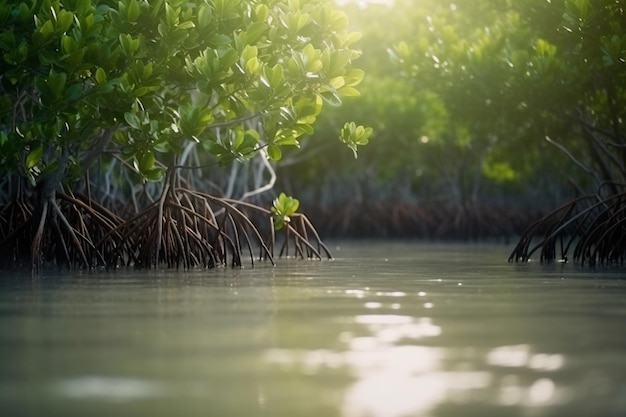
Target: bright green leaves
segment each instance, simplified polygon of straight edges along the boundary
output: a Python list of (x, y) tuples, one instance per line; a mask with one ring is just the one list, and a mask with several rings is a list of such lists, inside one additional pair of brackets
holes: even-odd
[(29, 183), (33, 186), (35, 186), (37, 181), (37, 177), (41, 172), (40, 166), (42, 162), (43, 154), (43, 148), (42, 144), (37, 144), (29, 150), (26, 156), (24, 163), (25, 173)]
[(105, 85), (107, 82), (108, 78), (106, 73), (104, 69), (100, 67), (99, 66), (96, 70), (94, 77), (96, 81), (99, 85)]
[(268, 25), (263, 21), (257, 21), (250, 24), (242, 34), (246, 35), (243, 37), (239, 37), (240, 41), (245, 41), (245, 43), (249, 45), (253, 45), (257, 43), (260, 39), (263, 34), (268, 30)]
[(254, 130), (235, 129), (232, 135), (231, 134), (232, 140), (230, 141), (231, 147), (230, 146), (231, 152), (237, 160), (243, 161), (250, 159), (253, 155), (260, 135)]
[[(273, 161), (282, 158), (283, 146), (298, 146), (302, 137), (313, 133), (313, 125), (322, 108), (322, 97), (335, 104), (340, 104), (340, 97), (359, 95), (355, 87), (363, 77), (363, 72), (351, 67), (361, 53), (350, 46), (360, 38), (357, 33), (348, 32), (345, 14), (334, 9), (330, 0), (301, 1), (181, 0), (120, 0), (101, 2), (85, 0), (43, 0), (35, 2), (18, 1), (0, 5), (0, 63), (3, 68), (0, 104), (0, 137), (12, 142), (16, 151), (17, 164), (5, 169), (20, 172), (41, 167), (40, 149), (45, 149), (45, 161), (61, 161), (57, 154), (66, 146), (71, 146), (74, 160), (72, 169), (80, 165), (81, 153), (88, 150), (98, 132), (109, 128), (115, 131), (110, 147), (112, 154), (123, 155), (129, 167), (148, 180), (160, 180), (165, 161), (171, 161), (191, 141), (199, 142), (209, 155), (224, 164), (236, 161), (245, 162), (261, 150)], [(23, 126), (30, 138), (19, 141), (9, 126)]]
[(179, 117), (178, 126), (178, 130), (184, 137), (193, 139), (199, 141), (198, 137), (207, 127), (213, 119), (213, 115), (209, 109), (189, 104), (184, 106), (179, 107), (178, 112)]
[(43, 156), (43, 148), (41, 144), (38, 145), (27, 154), (25, 161), (25, 166), (26, 170), (30, 170), (36, 167), (40, 163)]
[(231, 17), (235, 16), (238, 12), (239, 7), (240, 9), (241, 0), (215, 0), (213, 1), (216, 13), (224, 18)]
[[(317, 97), (309, 98), (301, 97), (294, 100), (293, 108), (293, 112), (294, 118), (298, 124), (308, 125), (312, 125), (315, 121), (317, 117), (320, 113), (322, 109), (322, 101)], [(311, 134), (313, 132), (307, 132), (307, 134)]]
[(240, 162), (244, 162), (250, 159), (256, 154), (258, 141), (260, 136), (255, 130), (245, 130), (239, 126), (230, 130), (217, 141), (209, 140), (202, 142), (203, 145), (208, 152), (217, 157), (220, 164), (225, 165), (230, 163), (236, 160)]
[(317, 96), (311, 97), (301, 97), (289, 100), (286, 106), (281, 107), (277, 113), (272, 113), (267, 116), (264, 124), (265, 128), (265, 134), (269, 141), (267, 151), (270, 159), (275, 160), (281, 159), (282, 153), (279, 146), (299, 146), (299, 138), (305, 135), (309, 135), (313, 134), (313, 124), (322, 108), (322, 100)]
[(252, 76), (256, 74), (260, 67), (261, 63), (258, 58), (258, 47), (254, 46), (247, 45), (243, 50), (240, 60), (240, 65), (244, 68), (245, 72), (248, 76)]
[(136, 54), (139, 49), (140, 45), (140, 40), (138, 37), (136, 38), (129, 34), (119, 34), (119, 43), (122, 51), (126, 57), (132, 57)]
[(274, 230), (281, 230), (286, 224), (290, 222), (290, 216), (296, 213), (299, 207), (299, 200), (293, 197), (288, 196), (284, 193), (280, 193), (280, 195), (274, 200), (271, 208), (271, 212), (273, 220)]
[(535, 50), (538, 55), (542, 57), (553, 58), (556, 54), (557, 50), (556, 46), (543, 39), (540, 38), (535, 41)]
[(36, 47), (42, 47), (56, 37), (66, 33), (72, 24), (74, 19), (74, 14), (70, 11), (60, 8), (60, 2), (53, 2), (53, 4), (50, 8), (40, 15), (34, 17), (36, 28), (32, 38), (33, 42)]
[(547, 80), (553, 79), (558, 70), (559, 61), (556, 57), (557, 53), (557, 47), (554, 45), (543, 39), (539, 38), (535, 42), (534, 54), (529, 65), (533, 71), (528, 73), (536, 72), (538, 78), (543, 78)]
[(120, 12), (125, 14), (126, 18), (129, 22), (133, 23), (137, 21), (141, 11), (139, 4), (137, 0), (130, 0), (123, 2), (121, 2), (120, 7)]
[(361, 146), (366, 145), (369, 141), (369, 137), (373, 134), (373, 129), (370, 127), (365, 127), (361, 125), (357, 126), (354, 122), (347, 122), (343, 127), (340, 132), (340, 140), (350, 148), (353, 152), (356, 159), (357, 157), (357, 146)]
[(320, 49), (316, 49), (312, 44), (308, 44), (299, 52), (294, 51), (292, 59), (289, 62), (289, 69), (292, 74), (303, 74), (309, 78), (314, 78), (319, 71), (323, 68), (323, 64), (321, 58), (322, 53)]
[(260, 78), (260, 83), (273, 92), (277, 94), (282, 95), (287, 92), (282, 90), (285, 85), (284, 72), (282, 66), (277, 64), (272, 67), (267, 66), (263, 68), (263, 74)]
[(200, 52), (198, 56), (192, 60), (189, 56), (186, 59), (186, 69), (189, 74), (197, 80), (198, 86), (201, 90), (206, 90), (222, 84), (230, 74), (230, 67), (239, 60), (239, 56), (234, 49), (226, 47), (217, 49), (208, 48)]
[(267, 154), (270, 159), (276, 161), (281, 159), (282, 157), (282, 152), (279, 146), (275, 145), (277, 144), (269, 143), (267, 149)]
[(333, 48), (317, 49), (308, 43), (300, 52), (294, 52), (287, 66), (290, 76), (303, 76), (311, 81), (320, 83), (317, 93), (327, 102), (335, 107), (341, 105), (341, 97), (358, 96), (359, 92), (354, 87), (362, 81), (364, 74), (363, 70), (349, 69), (352, 61), (360, 56), (359, 52), (348, 49), (337, 49)]
[(291, 11), (283, 17), (282, 22), (283, 24), (288, 30), (292, 36), (296, 36), (300, 32), (312, 21), (311, 16), (307, 13), (303, 13), (301, 10), (292, 8), (292, 11)]
[(201, 4), (198, 9), (197, 20), (199, 28), (203, 29), (208, 28), (212, 24), (213, 20), (213, 11), (211, 7), (207, 4)]
[(165, 172), (165, 168), (156, 165), (156, 160), (155, 155), (151, 150), (147, 150), (136, 154), (134, 162), (134, 166), (137, 172), (143, 176), (144, 180), (153, 181), (158, 181), (162, 180)]
[(340, 76), (336, 76), (329, 81), (329, 87), (326, 91), (322, 92), (322, 97), (334, 105), (341, 105), (341, 97), (355, 97), (360, 96), (360, 92), (354, 87), (361, 82), (364, 76), (364, 72), (359, 69), (353, 69)]

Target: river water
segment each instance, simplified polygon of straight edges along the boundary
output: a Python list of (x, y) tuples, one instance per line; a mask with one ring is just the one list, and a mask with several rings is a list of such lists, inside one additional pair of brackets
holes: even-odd
[(626, 416), (626, 269), (589, 270), (570, 264), (508, 264), (509, 246), (368, 242), (331, 244), (334, 261), (279, 260), (276, 268), (262, 262), (253, 268), (179, 272), (164, 271), (46, 274), (40, 279), (4, 275), (0, 281), (0, 416), (255, 416), (288, 417), (523, 416)]

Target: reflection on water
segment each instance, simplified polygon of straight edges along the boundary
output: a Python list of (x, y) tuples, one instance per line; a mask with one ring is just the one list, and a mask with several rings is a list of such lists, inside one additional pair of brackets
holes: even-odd
[(626, 335), (622, 329), (626, 314), (626, 285), (621, 279), (622, 271), (588, 271), (572, 266), (511, 265), (506, 263), (507, 248), (492, 246), (430, 246), (415, 244), (372, 245), (336, 251), (337, 260), (326, 262), (283, 261), (278, 267), (235, 270), (80, 275), (48, 277), (40, 281), (0, 279), (0, 406), (3, 415), (94, 416), (337, 416), (345, 417), (558, 416), (626, 416)]
[[(502, 406), (543, 407), (571, 401), (571, 389), (557, 386), (548, 376), (540, 376), (526, 384), (515, 374), (505, 375), (498, 379), (493, 372), (473, 369), (446, 370), (446, 350), (440, 347), (424, 346), (419, 344), (421, 339), (439, 336), (443, 330), (427, 317), (418, 318), (394, 314), (356, 315), (353, 322), (368, 329), (368, 336), (357, 336), (350, 332), (342, 332), (339, 337), (346, 347), (337, 351), (323, 349), (307, 350), (269, 349), (265, 354), (265, 361), (287, 371), (315, 375), (327, 369), (347, 367), (356, 380), (346, 391), (342, 407), (342, 415), (348, 417), (395, 417), (428, 415), (438, 404), (449, 401), (461, 404), (473, 401), (477, 398), (486, 399)], [(530, 345), (496, 346), (485, 354), (485, 362), (487, 366), (507, 368), (525, 368), (546, 373), (560, 370), (564, 363), (563, 354), (532, 353)], [(349, 290), (346, 294), (353, 294), (360, 298), (365, 294), (361, 291)]]
[(70, 399), (90, 400), (89, 399), (123, 402), (166, 395), (167, 391), (165, 384), (157, 382), (152, 382), (138, 379), (95, 376), (85, 376), (61, 381), (54, 384), (53, 389), (57, 395)]

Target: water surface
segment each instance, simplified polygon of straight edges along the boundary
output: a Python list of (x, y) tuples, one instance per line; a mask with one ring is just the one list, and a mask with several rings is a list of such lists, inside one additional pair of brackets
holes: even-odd
[(509, 246), (369, 242), (332, 245), (336, 259), (327, 262), (280, 259), (276, 268), (262, 262), (254, 268), (180, 272), (162, 271), (49, 274), (38, 280), (5, 274), (0, 281), (0, 408), (2, 416), (291, 416), (392, 417), (417, 416), (626, 416), (626, 296), (625, 269), (588, 270), (572, 265), (508, 264)]

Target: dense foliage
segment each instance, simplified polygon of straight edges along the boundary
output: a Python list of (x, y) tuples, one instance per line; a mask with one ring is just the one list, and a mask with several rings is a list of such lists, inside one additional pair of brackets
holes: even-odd
[[(198, 167), (247, 161), (259, 154), (262, 159), (279, 160), (284, 146), (297, 145), (302, 135), (310, 135), (324, 102), (339, 105), (343, 96), (355, 96), (364, 72), (350, 65), (361, 53), (352, 47), (360, 34), (348, 31), (346, 15), (324, 0), (191, 0), (43, 0), (35, 2), (3, 2), (0, 6), (0, 236), (4, 264), (53, 263), (86, 266), (131, 264), (147, 266), (160, 264), (213, 266), (225, 263), (230, 252), (233, 264), (240, 264), (243, 242), (257, 241), (271, 257), (271, 244), (243, 211), (249, 209), (270, 221), (270, 210), (201, 192), (211, 188), (208, 178), (199, 174)], [(292, 226), (288, 232), (302, 237), (297, 242), (316, 252), (302, 233), (311, 230), (310, 223), (298, 229)], [(359, 138), (347, 138), (348, 145)]]
[[(286, 167), (292, 175), (319, 180), (319, 172), (330, 172), (314, 199), (331, 200), (343, 195), (359, 202), (353, 206), (353, 220), (358, 210), (365, 211), (360, 225), (375, 235), (386, 232), (433, 236), (473, 236), (523, 232), (514, 224), (520, 210), (533, 217), (538, 209), (547, 210), (580, 193), (594, 193), (600, 187), (601, 194), (614, 195), (624, 182), (625, 145), (624, 130), (626, 83), (626, 36), (623, 1), (617, 0), (477, 0), (421, 1), (397, 0), (383, 4), (374, 1), (364, 8), (355, 2), (344, 2), (355, 28), (364, 32), (362, 65), (367, 75), (360, 87), (363, 97), (321, 117), (317, 135), (330, 135), (343, 117), (373, 125), (376, 134), (371, 144), (354, 160), (340, 151), (332, 152), (333, 157), (304, 162), (308, 169)], [(332, 183), (340, 189), (348, 185), (351, 193), (332, 193)]]

